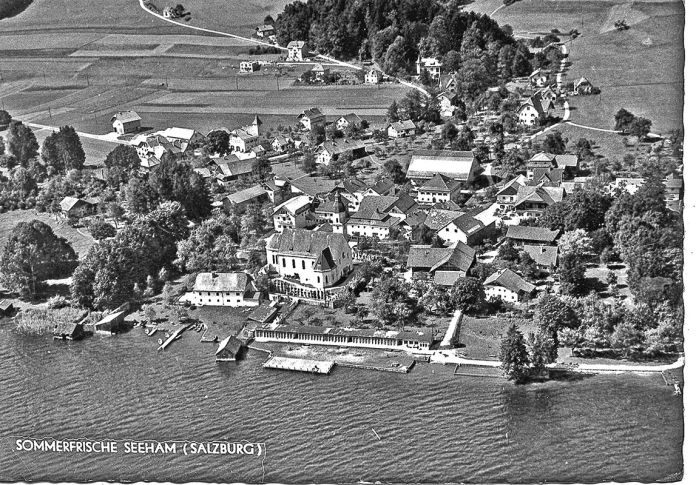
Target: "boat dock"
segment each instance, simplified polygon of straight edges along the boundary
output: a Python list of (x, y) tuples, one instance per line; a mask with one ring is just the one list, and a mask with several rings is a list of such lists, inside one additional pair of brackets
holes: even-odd
[(303, 372), (308, 372), (318, 374), (323, 374), (328, 375), (335, 365), (335, 361), (323, 361), (303, 359), (274, 356), (271, 355), (263, 364), (263, 368), (298, 371)]
[(485, 366), (465, 363), (456, 365), (453, 375), (458, 376), (481, 377), (488, 377), (503, 378), (505, 377), (501, 369), (497, 367)]
[(190, 325), (186, 325), (180, 327), (174, 331), (170, 337), (160, 345), (157, 350), (160, 351), (164, 350), (170, 344), (175, 340), (186, 330), (190, 327)]

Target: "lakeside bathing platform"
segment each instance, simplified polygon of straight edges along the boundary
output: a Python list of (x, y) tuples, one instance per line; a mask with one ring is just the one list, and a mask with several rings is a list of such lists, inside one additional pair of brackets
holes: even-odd
[(274, 356), (271, 355), (263, 364), (264, 369), (265, 368), (297, 371), (328, 375), (335, 366), (335, 361), (323, 361)]

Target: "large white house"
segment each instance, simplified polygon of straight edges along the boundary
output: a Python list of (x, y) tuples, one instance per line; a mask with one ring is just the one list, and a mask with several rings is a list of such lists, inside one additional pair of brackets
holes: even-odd
[(287, 229), (298, 229), (307, 227), (311, 218), (312, 198), (306, 195), (299, 195), (284, 202), (276, 207), (273, 214), (274, 229), (279, 233)]
[(283, 232), (274, 234), (268, 239), (266, 247), (267, 259), (271, 277), (271, 298), (275, 299), (284, 296), (316, 303), (325, 303), (335, 298), (342, 287), (337, 285), (353, 271), (352, 251), (345, 238), (342, 234), (300, 229), (288, 229)]
[(431, 179), (436, 174), (440, 174), (462, 183), (473, 182), (480, 174), (482, 170), (472, 151), (434, 150), (416, 150), (412, 155), (407, 173), (407, 177), (413, 181), (416, 186), (420, 185)]
[(259, 144), (260, 128), (262, 123), (258, 116), (255, 116), (251, 125), (242, 127), (234, 130), (230, 133), (229, 140), (229, 145), (232, 151), (237, 152), (248, 152), (250, 151)]
[(308, 53), (308, 49), (306, 43), (303, 41), (292, 41), (287, 44), (288, 54), (287, 60), (291, 62), (295, 61), (300, 62), (304, 61)]
[(135, 133), (141, 129), (141, 117), (133, 110), (128, 111), (121, 111), (112, 116), (111, 121), (114, 130), (117, 134), (122, 135), (129, 133)]
[(198, 305), (203, 306), (227, 306), (232, 307), (255, 306), (259, 306), (260, 295), (255, 286), (252, 277), (245, 273), (199, 273), (196, 278), (193, 290), (193, 302)]
[(498, 271), (490, 275), (483, 283), (486, 299), (490, 300), (497, 297), (506, 302), (511, 303), (515, 303), (519, 302), (523, 295), (532, 293), (535, 289), (534, 285), (526, 281), (520, 276), (512, 270), (506, 268)]

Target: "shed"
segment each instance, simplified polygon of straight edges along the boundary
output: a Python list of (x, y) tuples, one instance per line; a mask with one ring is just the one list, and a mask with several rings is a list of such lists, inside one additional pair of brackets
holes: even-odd
[(11, 316), (14, 312), (14, 308), (13, 304), (10, 300), (4, 299), (0, 301), (0, 317), (7, 316)]
[(222, 340), (217, 350), (215, 355), (218, 362), (232, 361), (236, 361), (239, 354), (242, 348), (242, 341), (231, 335)]
[(79, 323), (71, 322), (62, 322), (54, 326), (53, 335), (53, 339), (72, 340), (78, 340), (84, 337), (84, 329), (83, 324)]

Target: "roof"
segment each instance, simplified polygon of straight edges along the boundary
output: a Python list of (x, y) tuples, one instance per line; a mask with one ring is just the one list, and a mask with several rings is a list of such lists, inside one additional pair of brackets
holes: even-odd
[(475, 259), (475, 250), (461, 242), (456, 243), (456, 244), (446, 248), (435, 248), (427, 246), (422, 246), (414, 245), (410, 247), (407, 263), (407, 267), (412, 268), (425, 268), (432, 272), (443, 266), (447, 265), (465, 273), (469, 270)]
[(544, 242), (553, 242), (558, 236), (560, 232), (559, 230), (553, 230), (541, 227), (528, 226), (514, 225), (509, 226), (506, 234), (506, 238), (531, 241)]
[(563, 154), (561, 155), (556, 155), (555, 160), (556, 164), (558, 168), (577, 167), (579, 160), (577, 155), (571, 154)]
[(238, 353), (242, 346), (242, 342), (234, 336), (230, 335), (221, 341), (215, 354), (218, 355), (224, 350), (228, 351), (235, 355)]
[(320, 177), (315, 177), (303, 176), (296, 179), (289, 181), (290, 185), (299, 191), (310, 196), (315, 197), (321, 194), (325, 194), (330, 192), (337, 186), (335, 181)]
[(259, 31), (275, 31), (275, 27), (273, 25), (263, 24), (265, 25), (260, 25), (256, 27), (256, 30)]
[(218, 164), (218, 170), (223, 177), (230, 177), (242, 175), (251, 173), (254, 159), (248, 159), (244, 160), (240, 160), (236, 162)]
[(460, 184), (460, 183), (450, 178), (439, 173), (437, 173), (430, 179), (421, 185), (417, 190), (431, 190), (448, 191), (452, 191), (456, 189)]
[(502, 286), (516, 293), (523, 292), (531, 292), (535, 287), (530, 283), (526, 281), (520, 276), (512, 270), (505, 268), (494, 273), (485, 280), (483, 284), (485, 286)]
[(454, 285), (459, 278), (460, 278), (466, 275), (459, 271), (436, 271), (433, 277), (433, 283), (437, 285), (450, 287)]
[(460, 211), (461, 207), (451, 200), (446, 201), (437, 202), (431, 207), (434, 209), (440, 209), (454, 211)]
[(355, 177), (352, 177), (348, 179), (344, 179), (336, 185), (337, 188), (341, 188), (351, 193), (359, 193), (365, 191), (367, 188), (367, 184), (361, 180)]
[(512, 195), (517, 194), (518, 187), (525, 186), (527, 182), (527, 178), (523, 175), (519, 175), (508, 182), (503, 185), (503, 186), (496, 194), (496, 196), (501, 195)]
[(591, 85), (590, 81), (584, 77), (581, 77), (581, 78), (574, 80), (574, 88), (576, 88), (584, 84), (586, 84)]
[(297, 41), (290, 41), (287, 46), (288, 49), (293, 48), (303, 48), (305, 45), (305, 41), (299, 41), (295, 40)]
[(400, 121), (392, 122), (387, 125), (387, 128), (392, 127), (396, 132), (410, 130), (415, 130), (415, 124), (410, 120), (404, 120)]
[(324, 72), (325, 70), (324, 66), (320, 63), (315, 63), (311, 71), (316, 72)]
[(77, 330), (82, 328), (82, 324), (75, 322), (65, 322), (60, 322), (54, 326), (53, 335), (73, 335)]
[(520, 205), (525, 202), (531, 202), (544, 203), (548, 205), (552, 205), (563, 200), (564, 190), (562, 187), (532, 186), (522, 186), (518, 188), (517, 199), (515, 205)]
[(536, 110), (538, 114), (545, 114), (546, 112), (539, 96), (532, 96), (524, 100), (520, 105), (518, 109), (519, 113), (525, 106), (530, 105)]
[(315, 107), (308, 109), (302, 111), (297, 117), (299, 119), (300, 119), (306, 116), (307, 117), (311, 119), (312, 118), (322, 117), (324, 116), (320, 109)]
[(257, 198), (263, 196), (267, 196), (267, 192), (261, 185), (257, 184), (257, 185), (251, 187), (237, 192), (229, 195), (226, 198), (230, 203), (235, 204), (240, 204)]
[(286, 201), (275, 207), (273, 214), (277, 214), (279, 211), (284, 210), (288, 212), (293, 215), (297, 215), (298, 213), (303, 212), (310, 207), (312, 200), (310, 196), (304, 195), (299, 195)]
[(375, 213), (383, 214), (387, 214), (390, 209), (395, 205), (399, 198), (394, 196), (365, 196), (361, 202), (358, 209), (354, 215), (355, 218), (368, 219), (373, 218)]
[(13, 304), (11, 300), (3, 299), (4, 300), (0, 300), (0, 311), (6, 312), (8, 309), (13, 308)]
[(558, 259), (558, 247), (546, 245), (523, 245), (523, 251), (529, 255), (536, 264), (543, 266), (556, 266)]
[(261, 323), (266, 323), (273, 320), (273, 319), (279, 310), (278, 306), (272, 306), (269, 304), (262, 304), (257, 307), (248, 315), (247, 319)]
[(555, 168), (557, 169), (533, 168), (533, 177), (529, 185), (532, 186), (545, 185), (550, 184), (557, 187), (559, 186), (562, 180), (563, 176), (563, 169)]
[(345, 139), (338, 139), (334, 141), (326, 141), (317, 146), (316, 151), (319, 152), (324, 149), (332, 156), (336, 156), (348, 151), (360, 150), (365, 148), (365, 144), (361, 141), (344, 138)]
[(347, 206), (345, 202), (343, 197), (339, 195), (333, 195), (335, 196), (330, 196), (315, 209), (315, 212), (323, 212), (336, 213), (345, 212)]
[(347, 245), (346, 239), (343, 235), (338, 233), (316, 232), (303, 229), (286, 229), (284, 232), (273, 234), (268, 242), (267, 248), (282, 254), (316, 258), (315, 265), (315, 269), (319, 269), (324, 270), (334, 268), (336, 257), (340, 256)]
[(380, 195), (388, 195), (394, 189), (395, 185), (391, 179), (387, 178), (382, 178), (374, 183), (374, 184), (368, 188)]
[(351, 113), (344, 115), (340, 116), (337, 120), (344, 119), (346, 122), (359, 124), (362, 122), (362, 118), (357, 115), (358, 114), (352, 113)]
[(241, 292), (245, 291), (250, 279), (249, 275), (245, 273), (199, 273), (196, 278), (193, 291), (213, 291), (217, 292), (224, 291), (234, 291)]
[(368, 337), (383, 338), (399, 340), (411, 340), (432, 343), (433, 339), (432, 331), (407, 331), (401, 332), (393, 330), (384, 330), (364, 329), (350, 328), (346, 327), (342, 328), (323, 327), (315, 326), (293, 325), (284, 324), (274, 327), (265, 329), (277, 332), (322, 335), (336, 335), (358, 337)]
[(84, 199), (67, 196), (62, 199), (60, 203), (61, 210), (66, 212), (70, 210), (77, 205), (84, 204), (93, 205), (92, 203)]
[(541, 152), (537, 153), (529, 159), (529, 162), (551, 162), (551, 163), (555, 160), (556, 156), (550, 153), (544, 152)]
[(478, 165), (474, 158), (473, 151), (460, 151), (442, 150), (438, 151), (428, 150), (416, 150), (412, 155), (407, 174), (407, 178), (429, 179), (438, 173), (457, 180), (468, 180)]
[(115, 121), (120, 121), (124, 123), (136, 121), (140, 121), (141, 117), (136, 112), (132, 110), (126, 111), (120, 111), (113, 115), (111, 119), (112, 124)]
[(213, 175), (212, 174), (211, 170), (208, 168), (193, 168), (194, 172), (198, 173), (201, 177), (205, 178), (209, 178)]
[(192, 129), (181, 128), (175, 127), (170, 127), (160, 132), (158, 132), (167, 138), (172, 138), (189, 141), (198, 133)]

